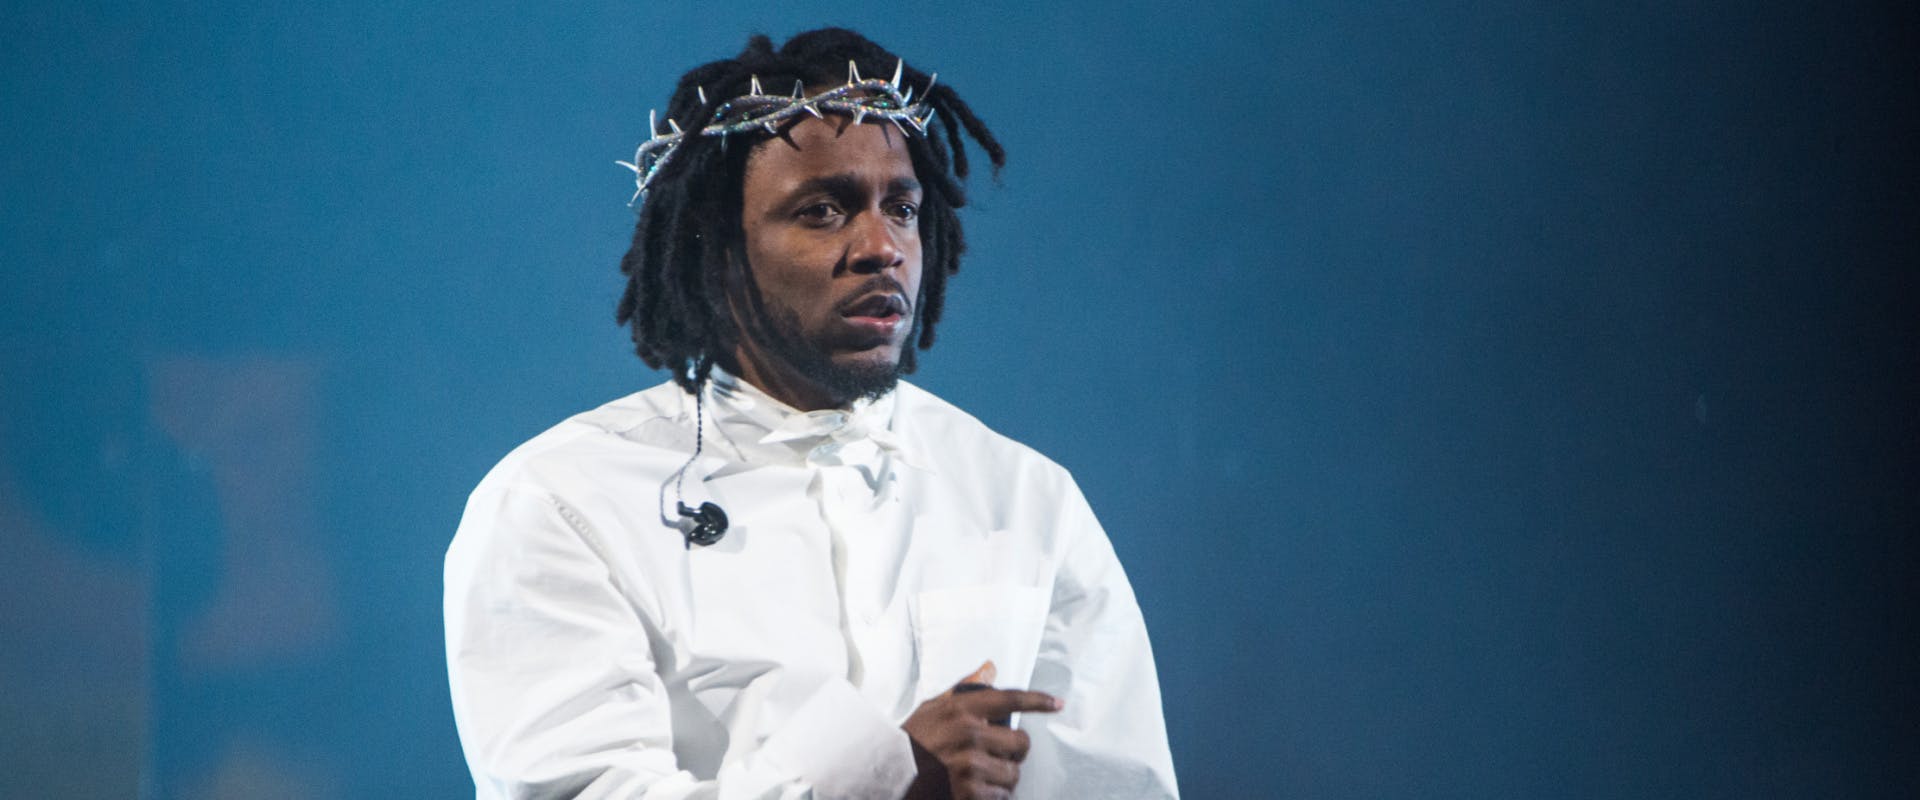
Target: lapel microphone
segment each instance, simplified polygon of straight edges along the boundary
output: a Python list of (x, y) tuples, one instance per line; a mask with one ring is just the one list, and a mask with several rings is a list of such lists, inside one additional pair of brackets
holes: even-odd
[(696, 446), (693, 453), (679, 471), (676, 477), (676, 510), (682, 519), (682, 531), (688, 550), (694, 545), (709, 546), (719, 542), (729, 528), (729, 520), (723, 509), (714, 502), (703, 502), (697, 509), (685, 503), (683, 487), (685, 474), (695, 462), (703, 450), (704, 402), (704, 392), (707, 382), (702, 380), (696, 384)]

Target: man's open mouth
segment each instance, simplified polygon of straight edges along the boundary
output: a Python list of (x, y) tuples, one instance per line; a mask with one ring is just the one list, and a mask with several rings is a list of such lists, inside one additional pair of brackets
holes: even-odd
[(847, 306), (841, 310), (842, 317), (852, 319), (895, 320), (906, 315), (908, 307), (903, 297), (897, 294), (875, 294), (866, 296)]

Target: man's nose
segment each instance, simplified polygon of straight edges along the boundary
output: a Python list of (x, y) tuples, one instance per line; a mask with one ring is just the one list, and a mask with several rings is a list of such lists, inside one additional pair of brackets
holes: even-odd
[(867, 273), (876, 272), (903, 265), (906, 251), (900, 238), (909, 234), (893, 223), (878, 210), (872, 210), (853, 220), (852, 239), (849, 245), (847, 260), (849, 268), (856, 273)]

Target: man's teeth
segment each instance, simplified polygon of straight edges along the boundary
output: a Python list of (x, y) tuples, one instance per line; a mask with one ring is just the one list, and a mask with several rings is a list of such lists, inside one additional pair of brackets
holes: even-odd
[(847, 316), (858, 317), (883, 318), (896, 316), (900, 313), (893, 302), (883, 299), (859, 304), (848, 311)]

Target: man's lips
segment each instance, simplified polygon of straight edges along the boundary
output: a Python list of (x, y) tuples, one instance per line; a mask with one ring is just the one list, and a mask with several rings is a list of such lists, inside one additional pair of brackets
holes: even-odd
[(841, 309), (841, 317), (854, 328), (873, 334), (890, 338), (908, 317), (909, 307), (902, 295), (891, 293), (880, 293), (862, 296)]
[(908, 305), (903, 296), (897, 293), (882, 292), (862, 296), (842, 307), (841, 311), (842, 317), (855, 318), (883, 318), (903, 316), (908, 312)]

